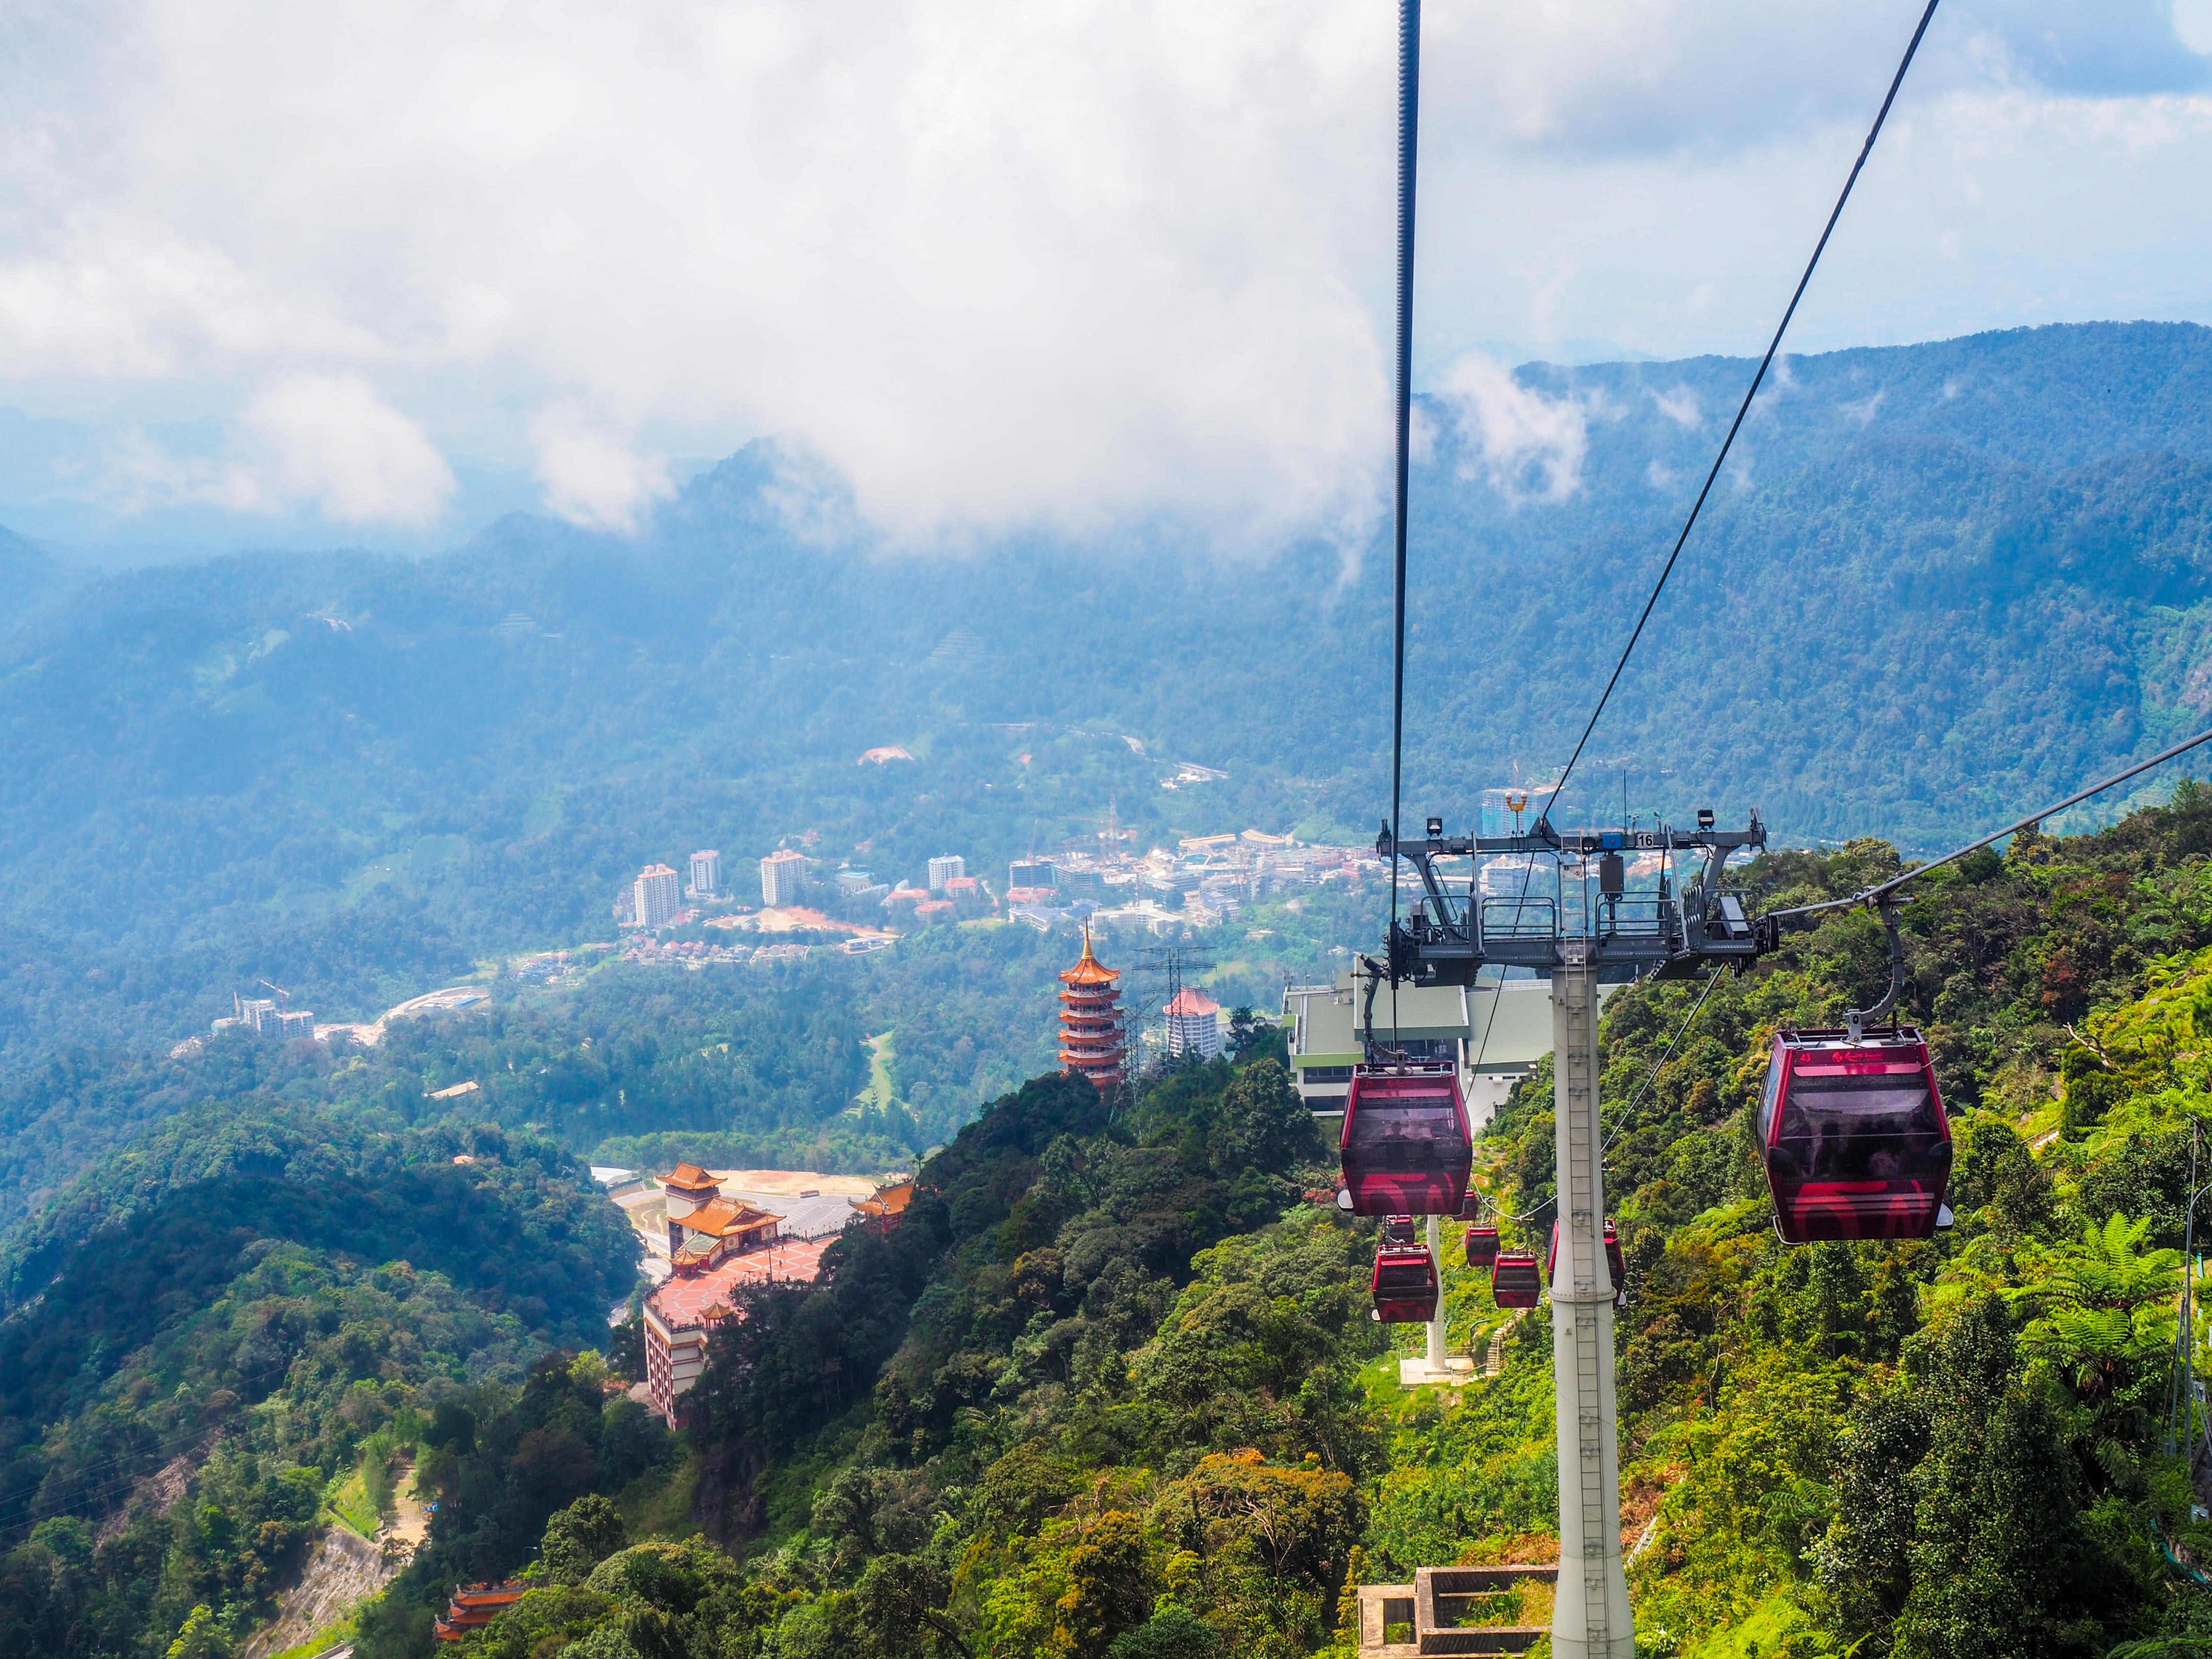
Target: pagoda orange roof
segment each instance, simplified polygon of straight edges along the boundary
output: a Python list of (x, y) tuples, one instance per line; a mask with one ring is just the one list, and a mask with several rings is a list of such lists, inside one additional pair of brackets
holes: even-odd
[(688, 1163), (681, 1163), (661, 1182), (662, 1187), (690, 1191), (714, 1188), (718, 1184), (713, 1176), (704, 1170)]
[(1072, 985), (1111, 985), (1118, 980), (1118, 971), (1106, 967), (1097, 960), (1093, 953), (1089, 932), (1086, 927), (1083, 952), (1076, 965), (1057, 975), (1060, 981)]

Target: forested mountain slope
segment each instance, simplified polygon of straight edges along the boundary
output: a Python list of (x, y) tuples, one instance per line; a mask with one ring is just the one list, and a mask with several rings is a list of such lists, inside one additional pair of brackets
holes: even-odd
[[(927, 1167), (905, 1229), (849, 1246), (823, 1286), (762, 1293), (716, 1347), (692, 1444), (715, 1543), (653, 1541), (580, 1509), (547, 1530), (534, 1594), (465, 1648), (507, 1656), (1036, 1656), (1348, 1655), (1347, 1582), (1401, 1582), (1419, 1565), (1553, 1559), (1556, 1491), (1547, 1318), (1507, 1322), (1477, 1274), (1449, 1272), (1454, 1342), (1497, 1338), (1503, 1369), (1458, 1392), (1404, 1391), (1363, 1297), (1374, 1228), (1295, 1195), (1326, 1168), (1268, 1055), (1172, 1073), (1132, 1112), (1109, 1122), (1073, 1081), (1042, 1079), (997, 1104)], [(1909, 1006), (1935, 1044), (1959, 1146), (1953, 1230), (1924, 1244), (1781, 1246), (1745, 1127), (1774, 1028), (1832, 1019), (1883, 978), (1879, 937), (1864, 916), (1836, 915), (1746, 977), (1721, 980), (1671, 1059), (1653, 1072), (1700, 988), (1645, 986), (1608, 1004), (1604, 1091), (1631, 1298), (1619, 1325), (1624, 1516), (1642, 1652), (1699, 1656), (1982, 1656), (2200, 1653), (2212, 1639), (2212, 1595), (2173, 1561), (2212, 1547), (2212, 1531), (2193, 1519), (2191, 1461), (2163, 1449), (2192, 1131), (2212, 1105), (2200, 1031), (2212, 996), (2212, 802), (2193, 789), (2093, 839), (2035, 836), (1929, 878), (1907, 914)], [(1540, 1249), (1553, 1192), (1548, 1068), (1538, 1068), (1480, 1149), (1481, 1179), (1517, 1236)], [(1776, 902), (1845, 893), (1897, 867), (1890, 848), (1869, 840), (1836, 854), (1771, 857), (1754, 877)], [(369, 1655), (422, 1654), (419, 1620), (447, 1580), (404, 1579), (364, 1626)], [(1490, 1610), (1501, 1622), (1543, 1622), (1534, 1589)]]
[[(1089, 542), (1039, 534), (932, 556), (876, 544), (856, 528), (835, 482), (763, 443), (701, 477), (629, 541), (516, 517), (442, 559), (255, 556), (132, 572), (85, 586), (0, 647), (0, 912), (20, 934), (4, 957), (103, 969), (204, 946), (281, 951), (285, 933), (390, 888), (432, 955), (564, 940), (605, 928), (613, 886), (645, 860), (719, 845), (733, 868), (800, 831), (896, 876), (955, 846), (986, 864), (1103, 815), (1108, 797), (1146, 835), (1305, 820), (1358, 830), (1378, 811), (1388, 680), (1388, 572), (1368, 541), (1299, 546), (1269, 560), (1203, 557), (1172, 526)], [(1613, 810), (1626, 763), (1632, 806), (1759, 805), (1787, 838), (1875, 833), (1922, 845), (2062, 787), (2201, 716), (2209, 473), (2203, 398), (2212, 331), (2183, 325), (2079, 325), (1793, 361), (1761, 408), (1595, 752), (1589, 811)], [(1552, 399), (1549, 428), (1440, 398), (1424, 404), (1431, 442), (1416, 483), (1410, 723), (1413, 797), (1459, 819), (1480, 788), (1556, 766), (1686, 502), (1746, 365), (1700, 361), (1522, 373), (1516, 397)], [(1176, 758), (1226, 768), (1228, 781), (1170, 793), (1156, 787)], [(915, 763), (856, 766), (863, 748), (903, 744)]]
[[(603, 1346), (608, 1310), (633, 1285), (637, 1246), (629, 1226), (580, 1165), (539, 1137), (449, 1123), (410, 1131), (371, 1113), (331, 1114), (248, 1099), (178, 1115), (76, 1183), (39, 1229), (10, 1239), (0, 1354), (0, 1650), (13, 1655), (137, 1655), (234, 1653), (327, 1518), (325, 1503), (363, 1459), (505, 1411), (546, 1350)], [(665, 1455), (665, 1441), (632, 1401), (600, 1432), (601, 1391), (589, 1380), (595, 1452), (626, 1480)], [(580, 1490), (564, 1449), (526, 1449), (507, 1476), (533, 1539), (544, 1515)], [(160, 1471), (189, 1474), (189, 1501), (163, 1503)], [(532, 1482), (550, 1461), (542, 1508)]]

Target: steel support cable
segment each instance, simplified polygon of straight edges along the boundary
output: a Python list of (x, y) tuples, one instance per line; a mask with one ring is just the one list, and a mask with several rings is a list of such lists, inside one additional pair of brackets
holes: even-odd
[[(1601, 716), (1699, 516), (1759, 389), (1880, 133), (1940, 1), (1929, 0), (1877, 113), (1808, 261), (1679, 535), (1565, 769), (1547, 801), (1539, 822), (1548, 820), (1552, 810)], [(1404, 586), (1401, 558), (1401, 593)]]
[(1704, 1006), (1712, 989), (1723, 975), (1717, 969), (1706, 978), (1705, 987), (1659, 1058), (1650, 1069), (1643, 1083), (1618, 1120), (1613, 1133), (1606, 1137), (1601, 1150), (1608, 1149), (1622, 1130), (1661, 1070), (1672, 1057), (1675, 1049)]
[[(1717, 971), (1706, 978), (1703, 990), (1679, 1026), (1657, 1061), (1654, 1063), (1637, 1092), (1602, 1144), (1601, 1151), (1607, 1150), (1618, 1137), (1627, 1117), (1631, 1115), (1697, 1017), (1722, 975)], [(1492, 1212), (1498, 1221), (1525, 1221), (1541, 1212), (1542, 1204), (1523, 1214), (1507, 1215), (1493, 1207)]]
[[(1538, 824), (1546, 824), (1608, 702), (1682, 552), (1769, 369), (1886, 120), (1941, 0), (1928, 0), (1867, 136), (1723, 443), (1632, 632), (1571, 754), (1539, 814)], [(1532, 854), (1523, 869), (1523, 878), (1514, 909), (1516, 927), (1525, 907), (1534, 865)], [(1394, 860), (1393, 923), (1396, 915)], [(1476, 902), (1471, 882), (1470, 904)], [(1397, 834), (1394, 817), (1393, 842)]]
[[(1390, 926), (1392, 938), (1397, 931), (1401, 786), (1410, 447), (1411, 382), (1420, 18), (1419, 0), (1400, 0), (1397, 283), (1396, 293), (1394, 556), (1394, 676), (1390, 830), (1392, 849)], [(1391, 974), (1393, 1042), (1397, 1042), (1397, 975)]]
[(2212, 729), (2208, 729), (2148, 758), (1926, 864), (1845, 897), (1763, 913), (1760, 921), (1778, 921), (1846, 908), (1876, 905), (1902, 886), (2054, 815), (2212, 740)]

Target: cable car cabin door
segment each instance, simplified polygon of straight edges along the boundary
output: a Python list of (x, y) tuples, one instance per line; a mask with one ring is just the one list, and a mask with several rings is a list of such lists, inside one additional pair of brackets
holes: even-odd
[(1340, 1136), (1341, 1175), (1352, 1212), (1369, 1216), (1456, 1214), (1464, 1200), (1471, 1172), (1473, 1140), (1455, 1067), (1449, 1065), (1362, 1065), (1354, 1066)]
[(1395, 1249), (1385, 1246), (1376, 1255), (1371, 1284), (1374, 1317), (1383, 1322), (1427, 1323), (1435, 1319), (1440, 1285), (1433, 1260), (1425, 1248)]
[(1930, 1237), (1945, 1200), (1954, 1149), (1925, 1043), (1915, 1028), (1899, 1026), (1893, 1033), (1863, 1033), (1856, 1044), (1841, 1030), (1784, 1030), (1776, 1038), (1758, 1120), (1778, 1233), (1788, 1243)]

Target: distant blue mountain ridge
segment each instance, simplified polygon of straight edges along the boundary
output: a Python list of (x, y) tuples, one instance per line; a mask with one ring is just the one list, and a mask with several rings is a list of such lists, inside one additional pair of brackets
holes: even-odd
[[(1390, 601), (1381, 543), (1354, 562), (1316, 539), (1262, 563), (1215, 561), (1172, 524), (1089, 540), (1013, 536), (957, 559), (897, 558), (790, 521), (793, 491), (835, 504), (836, 489), (763, 442), (697, 477), (629, 538), (513, 514), (453, 552), (416, 562), (358, 553), (240, 555), (73, 579), (20, 540), (0, 547), (0, 914), (42, 937), (208, 949), (398, 888), (436, 900), (459, 949), (548, 940), (602, 921), (611, 886), (642, 858), (701, 844), (742, 856), (807, 828), (893, 868), (956, 842), (993, 855), (1106, 808), (1159, 835), (1263, 822), (1365, 835), (1387, 806)], [(1562, 817), (1637, 811), (1761, 810), (1778, 836), (1802, 842), (1873, 833), (1929, 849), (2013, 816), (2212, 718), (2212, 329), (2097, 323), (1790, 359), (1759, 407), (1592, 746)], [(1516, 384), (1581, 424), (1578, 454), (1492, 429), (1445, 398), (1424, 400), (1436, 438), (1416, 477), (1408, 675), (1407, 809), (1466, 823), (1481, 788), (1549, 775), (1569, 751), (1751, 370), (1740, 359), (1521, 368)], [(1227, 769), (1226, 782), (1162, 792), (1163, 757)], [(854, 768), (860, 750), (892, 743), (918, 756), (913, 768)]]

